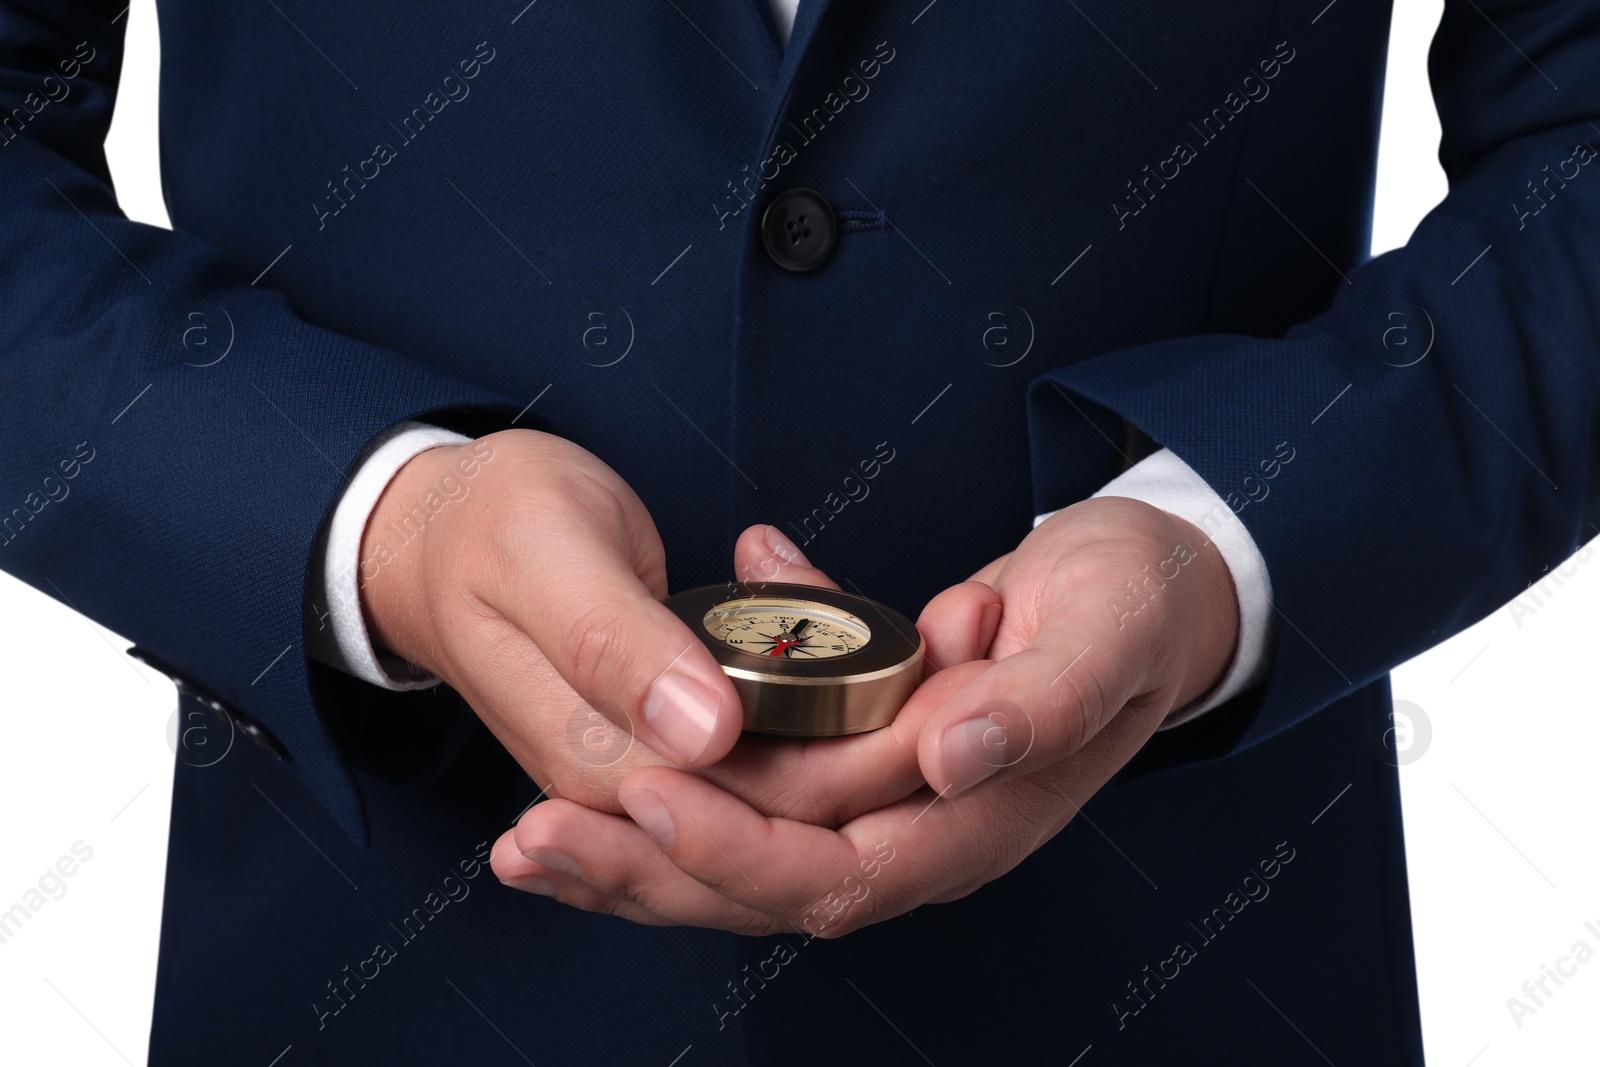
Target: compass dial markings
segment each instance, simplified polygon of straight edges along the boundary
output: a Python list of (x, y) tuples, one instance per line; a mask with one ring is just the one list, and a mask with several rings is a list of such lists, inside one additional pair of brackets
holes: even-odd
[(721, 605), (706, 614), (704, 622), (707, 632), (718, 641), (747, 654), (776, 659), (793, 659), (801, 656), (815, 660), (835, 658), (860, 651), (872, 637), (864, 621), (847, 612), (824, 605), (783, 598), (753, 598)]

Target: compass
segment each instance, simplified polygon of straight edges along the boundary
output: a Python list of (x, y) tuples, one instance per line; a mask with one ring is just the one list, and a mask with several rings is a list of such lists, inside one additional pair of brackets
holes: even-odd
[(911, 622), (895, 610), (864, 597), (814, 586), (772, 582), (712, 584), (672, 596), (665, 602), (707, 646), (742, 698), (746, 731), (801, 737), (837, 736), (876, 730), (890, 723), (922, 679), (923, 638)]

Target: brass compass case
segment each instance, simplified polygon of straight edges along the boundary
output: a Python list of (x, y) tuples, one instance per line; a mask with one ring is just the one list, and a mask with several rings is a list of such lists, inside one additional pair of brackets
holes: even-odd
[(732, 682), (743, 703), (746, 731), (797, 737), (841, 736), (878, 729), (889, 724), (923, 678), (924, 642), (914, 625), (897, 611), (864, 597), (819, 587), (770, 582), (703, 586), (672, 596), (665, 603), (700, 637)]

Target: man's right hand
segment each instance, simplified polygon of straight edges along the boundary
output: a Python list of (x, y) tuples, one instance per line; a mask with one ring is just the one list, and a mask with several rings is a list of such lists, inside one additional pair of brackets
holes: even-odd
[[(702, 642), (660, 602), (668, 593), (664, 550), (653, 521), (634, 491), (600, 459), (567, 440), (531, 430), (510, 430), (467, 444), (429, 449), (411, 459), (385, 488), (362, 539), (362, 606), (375, 644), (441, 677), (459, 692), (540, 788), (593, 809), (621, 814), (616, 785), (635, 768), (662, 764), (693, 768), (767, 813), (831, 826), (909, 794), (923, 784), (916, 760), (916, 729), (909, 723), (860, 737), (804, 741), (751, 738), (728, 756), (743, 728), (738, 696)], [(739, 579), (834, 586), (772, 527), (751, 527), (736, 546), (735, 565)], [(988, 587), (969, 582), (941, 595), (960, 602), (947, 616), (979, 615), (998, 598)], [(942, 666), (981, 654), (933, 634), (927, 634), (929, 660)]]
[(681, 767), (703, 766), (724, 756), (740, 734), (741, 716), (737, 695), (709, 653), (659, 600), (666, 595), (665, 554), (654, 524), (639, 498), (616, 473), (592, 454), (564, 439), (531, 430), (511, 430), (468, 444), (429, 449), (406, 463), (382, 494), (363, 536), (361, 604), (376, 645), (440, 676), (460, 693), (519, 762), (545, 786), (559, 771), (552, 764), (567, 746), (567, 720), (585, 701), (650, 749)]

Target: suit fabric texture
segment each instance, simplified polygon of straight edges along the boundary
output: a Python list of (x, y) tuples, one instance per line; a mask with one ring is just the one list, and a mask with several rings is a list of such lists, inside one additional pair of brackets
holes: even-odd
[[(331, 4), (163, 0), (162, 170), (174, 233), (128, 222), (117, 212), (102, 148), (121, 62), (120, 2), (18, 0), (1, 6), (0, 263), (0, 392), (11, 429), (0, 472), (6, 520), (0, 565), (135, 641), (191, 680), (186, 712), (213, 699), (282, 751), (239, 742), (216, 764), (178, 760), (151, 1063), (326, 1063), (751, 1064), (1069, 1063), (1151, 1063), (1421, 1063), (1397, 772), (1387, 743), (1388, 669), (1486, 614), (1576, 547), (1593, 518), (1600, 212), (1600, 2), (1449, 1), (1430, 58), (1451, 191), (1405, 248), (1368, 261), (1369, 217), (1390, 6), (1279, 0), (1155, 5), (803, 1), (786, 49), (764, 1)], [(1265, 684), (1151, 743), (1061, 834), (984, 890), (831, 940), (638, 927), (504, 889), (486, 868), (487, 847), (539, 793), (452, 692), (384, 693), (307, 660), (307, 565), (348, 470), (377, 433), (410, 417), (479, 433), (514, 425), (549, 429), (595, 452), (637, 489), (663, 534), (674, 589), (728, 579), (734, 538), (750, 522), (774, 522), (841, 583), (910, 612), (1022, 539), (1034, 515), (1084, 498), (1123, 468), (1130, 427), (1185, 459), (1238, 512), (1268, 561), (1277, 625)], [(814, 189), (837, 211), (837, 247), (817, 270), (780, 270), (759, 238), (764, 205), (794, 188)]]

